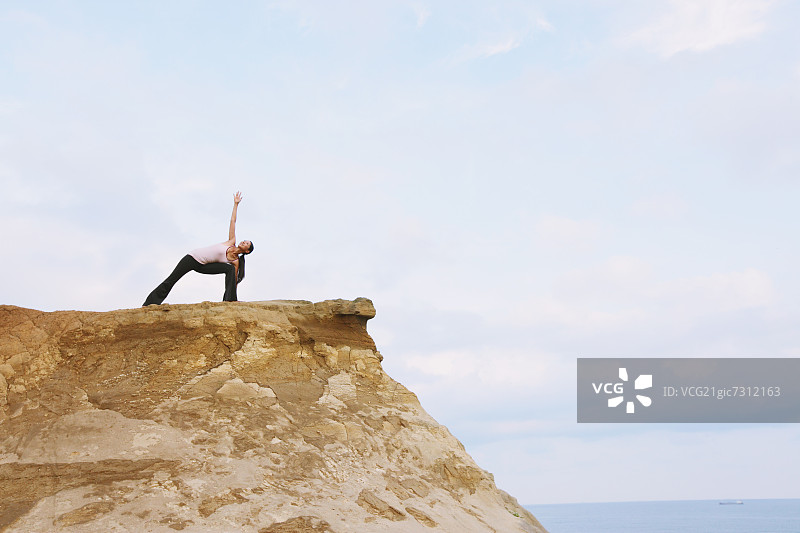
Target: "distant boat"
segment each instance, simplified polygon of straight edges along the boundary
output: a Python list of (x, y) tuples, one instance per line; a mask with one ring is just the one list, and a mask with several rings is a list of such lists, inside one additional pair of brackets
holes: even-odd
[(719, 502), (719, 505), (742, 505), (744, 501), (740, 500), (725, 500)]

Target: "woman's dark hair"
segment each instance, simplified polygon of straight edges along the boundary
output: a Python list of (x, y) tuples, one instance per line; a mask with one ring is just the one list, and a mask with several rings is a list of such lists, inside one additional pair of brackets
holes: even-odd
[(244, 278), (245, 274), (245, 256), (252, 252), (254, 248), (252, 241), (250, 243), (250, 250), (245, 254), (239, 254), (239, 264), (237, 280), (237, 284), (241, 282)]
[(241, 254), (240, 256), (239, 254), (239, 264), (238, 269), (237, 284), (241, 282), (244, 278), (245, 274), (245, 254)]

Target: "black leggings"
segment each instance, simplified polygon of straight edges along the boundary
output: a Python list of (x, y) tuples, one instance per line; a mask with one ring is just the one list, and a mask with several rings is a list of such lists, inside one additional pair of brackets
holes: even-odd
[(178, 280), (190, 271), (194, 271), (204, 274), (225, 274), (225, 292), (223, 296), (223, 301), (237, 301), (237, 287), (234, 264), (220, 262), (201, 264), (190, 255), (186, 254), (179, 262), (171, 274), (149, 294), (143, 305), (161, 304), (167, 296), (170, 291)]

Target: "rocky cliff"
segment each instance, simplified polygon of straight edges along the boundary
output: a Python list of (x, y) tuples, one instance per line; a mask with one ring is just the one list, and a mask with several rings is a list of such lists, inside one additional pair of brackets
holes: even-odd
[(365, 327), (375, 312), (370, 300), (320, 302), (286, 301), (168, 305), (100, 313), (68, 311), (50, 313), (0, 305), (0, 531), (29, 532), (69, 531), (303, 532), (544, 532), (541, 524), (512, 498), (496, 488), (491, 475), (478, 467), (455, 438), (423, 410), (415, 395), (382, 371), (381, 357)]

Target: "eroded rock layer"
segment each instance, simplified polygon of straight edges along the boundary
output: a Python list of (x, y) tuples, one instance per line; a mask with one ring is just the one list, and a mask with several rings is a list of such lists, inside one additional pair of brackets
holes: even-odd
[(422, 409), (415, 395), (382, 371), (380, 355), (365, 327), (375, 313), (371, 301), (363, 299), (319, 302), (287, 301), (168, 305), (100, 313), (68, 311), (51, 313), (0, 305), (0, 532), (61, 531), (312, 532), (342, 533), (368, 531), (541, 532), (541, 524), (512, 498), (495, 487), (492, 476), (477, 466), (457, 440)]

